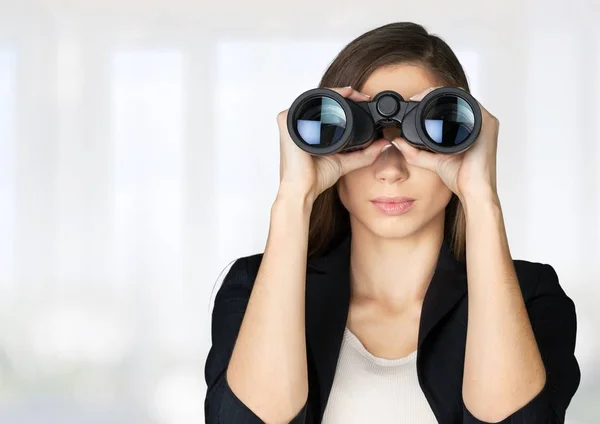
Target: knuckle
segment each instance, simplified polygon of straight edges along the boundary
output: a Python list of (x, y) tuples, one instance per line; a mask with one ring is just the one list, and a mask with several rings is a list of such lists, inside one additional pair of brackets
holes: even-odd
[(277, 114), (277, 121), (281, 123), (285, 121), (287, 117), (288, 111), (287, 109), (282, 111)]
[(491, 124), (495, 126), (499, 125), (499, 121), (497, 117), (492, 114), (488, 112), (487, 113), (485, 117), (486, 118), (485, 120), (489, 122)]

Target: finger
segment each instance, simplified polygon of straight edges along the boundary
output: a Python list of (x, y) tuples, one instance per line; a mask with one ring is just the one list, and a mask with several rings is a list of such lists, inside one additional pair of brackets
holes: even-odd
[(284, 148), (288, 148), (287, 146), (295, 145), (295, 143), (291, 142), (291, 137), (287, 125), (287, 119), (289, 110), (286, 110), (279, 112), (277, 116), (277, 120), (279, 132), (280, 138), (279, 136), (280, 145)]
[(371, 97), (364, 93), (359, 92), (350, 86), (346, 87), (340, 88), (329, 88), (334, 91), (335, 91), (341, 95), (352, 100), (359, 102), (370, 101)]
[(283, 126), (284, 128), (287, 121), (288, 109), (282, 111), (280, 111), (277, 116), (277, 120), (280, 130)]
[(355, 170), (372, 164), (379, 156), (384, 151), (391, 147), (390, 141), (384, 139), (380, 139), (375, 141), (366, 148), (358, 151), (346, 153), (337, 154), (336, 157), (339, 161), (341, 166), (341, 175), (344, 175)]
[(408, 164), (416, 166), (436, 172), (440, 160), (440, 156), (434, 153), (416, 148), (407, 143), (402, 137), (398, 137), (391, 142), (403, 155)]
[(410, 101), (421, 101), (425, 96), (431, 92), (436, 89), (441, 88), (441, 86), (436, 86), (434, 87), (430, 87), (416, 94), (409, 98)]
[(498, 119), (486, 109), (482, 104), (478, 102), (479, 107), (482, 113), (482, 118), (484, 122), (492, 122)]

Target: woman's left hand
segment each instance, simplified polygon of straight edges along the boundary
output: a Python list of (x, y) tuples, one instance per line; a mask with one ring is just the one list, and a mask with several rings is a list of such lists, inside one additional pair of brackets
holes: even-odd
[[(467, 151), (456, 154), (441, 154), (415, 148), (400, 137), (396, 138), (392, 142), (402, 153), (408, 163), (437, 173), (447, 187), (463, 201), (467, 197), (483, 195), (496, 195), (496, 158), (499, 123), (498, 119), (487, 111), (484, 107), (480, 105), (482, 116), (482, 126), (481, 131), (476, 141)], [(432, 87), (412, 97), (412, 101), (419, 101), (437, 87)]]

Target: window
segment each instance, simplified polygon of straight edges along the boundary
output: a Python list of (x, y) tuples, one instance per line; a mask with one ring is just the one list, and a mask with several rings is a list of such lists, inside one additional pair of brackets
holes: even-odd
[(14, 231), (15, 225), (15, 190), (16, 186), (15, 175), (16, 152), (15, 131), (15, 122), (16, 118), (15, 107), (15, 90), (16, 80), (15, 76), (16, 56), (12, 50), (0, 48), (0, 289), (10, 285), (14, 284), (14, 247), (15, 237)]

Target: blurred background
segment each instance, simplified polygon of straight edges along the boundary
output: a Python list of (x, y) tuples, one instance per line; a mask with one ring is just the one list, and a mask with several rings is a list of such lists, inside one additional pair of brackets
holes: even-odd
[(210, 312), (223, 272), (234, 258), (263, 251), (278, 180), (278, 131), (275, 117), (303, 91), (315, 86), (330, 61), (346, 43), (369, 29), (394, 21), (416, 21), (446, 40), (459, 56), (469, 76), (473, 93), (501, 122), (499, 154), (499, 189), (513, 257), (552, 264), (577, 307), (579, 325), (576, 353), (584, 376), (566, 416), (571, 424), (600, 424), (600, 166), (600, 5), (597, 0), (410, 1), (320, 2), (149, 0), (0, 0), (0, 424), (187, 424), (203, 422), (203, 366), (210, 344)]

